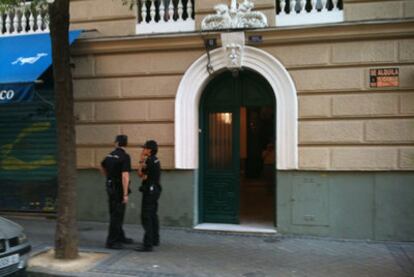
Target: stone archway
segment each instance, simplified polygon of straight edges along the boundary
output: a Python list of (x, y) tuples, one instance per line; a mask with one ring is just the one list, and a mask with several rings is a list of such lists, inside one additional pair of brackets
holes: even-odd
[[(262, 75), (269, 83), (273, 89), (275, 95), (277, 108), (276, 125), (275, 127), (276, 131), (277, 143), (275, 142), (277, 155), (276, 168), (280, 170), (298, 169), (298, 105), (296, 89), (293, 81), (286, 69), (277, 59), (261, 49), (245, 46), (242, 62), (242, 67), (250, 69)], [(198, 141), (199, 125), (198, 112), (200, 99), (205, 86), (211, 78), (206, 69), (207, 62), (209, 61), (206, 53), (189, 67), (181, 81), (178, 90), (175, 103), (175, 167), (178, 169), (197, 169), (199, 161), (199, 150)], [(217, 49), (211, 52), (211, 64), (216, 72), (226, 68), (227, 62), (224, 55), (222, 55), (222, 49)]]

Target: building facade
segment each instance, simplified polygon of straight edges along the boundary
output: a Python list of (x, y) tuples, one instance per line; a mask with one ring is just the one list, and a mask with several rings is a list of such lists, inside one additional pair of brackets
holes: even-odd
[[(268, 26), (261, 28), (232, 28), (202, 30), (203, 20), (210, 15), (225, 17), (248, 13), (250, 1), (202, 1), (142, 1), (131, 9), (120, 1), (106, 0), (71, 0), (71, 27), (85, 30), (73, 48), (78, 167), (78, 204), (80, 220), (108, 220), (103, 177), (99, 173), (100, 160), (112, 149), (115, 136), (120, 133), (128, 135), (134, 168), (137, 164), (141, 145), (148, 139), (156, 139), (160, 145), (159, 155), (163, 169), (162, 181), (163, 193), (160, 203), (160, 219), (163, 225), (220, 229), (224, 226), (259, 227), (265, 232), (379, 240), (414, 240), (414, 1), (358, 0), (328, 1), (254, 1), (254, 11), (266, 16)], [(138, 178), (132, 172), (132, 194), (127, 213), (127, 222), (139, 223), (140, 194)]]

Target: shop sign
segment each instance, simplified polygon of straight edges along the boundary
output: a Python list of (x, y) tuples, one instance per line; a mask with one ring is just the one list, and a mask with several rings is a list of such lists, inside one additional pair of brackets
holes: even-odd
[(1, 90), (0, 93), (0, 101), (11, 101), (13, 98), (15, 94), (15, 91), (13, 90)]
[(400, 83), (399, 78), (399, 68), (380, 68), (376, 69), (370, 69), (370, 87), (373, 88), (378, 88), (395, 87), (399, 87)]
[(29, 102), (32, 100), (33, 96), (33, 89), (34, 85), (32, 84), (9, 84), (11, 85), (4, 84), (0, 84), (0, 105), (7, 104), (11, 104), (23, 102)]

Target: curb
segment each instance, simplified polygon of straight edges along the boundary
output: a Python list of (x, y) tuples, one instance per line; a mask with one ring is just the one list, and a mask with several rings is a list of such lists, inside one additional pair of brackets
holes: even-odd
[(53, 273), (42, 272), (27, 270), (27, 272), (26, 276), (29, 277), (76, 277), (76, 275), (72, 275)]

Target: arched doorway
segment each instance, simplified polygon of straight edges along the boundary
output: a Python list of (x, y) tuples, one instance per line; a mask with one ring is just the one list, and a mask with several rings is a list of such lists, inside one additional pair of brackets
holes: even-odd
[(201, 97), (199, 110), (200, 142), (199, 178), (200, 190), (199, 202), (200, 212), (200, 221), (204, 223), (220, 223), (271, 226), (275, 225), (275, 128), (276, 100), (271, 86), (262, 76), (252, 71), (245, 69), (235, 75), (227, 71), (217, 75), (208, 83)]
[[(178, 88), (175, 103), (175, 119), (174, 123), (175, 135), (175, 169), (193, 170), (196, 177), (200, 173), (199, 157), (199, 122), (199, 109), (201, 96), (212, 77), (206, 69), (206, 64), (210, 63), (217, 74), (227, 69), (227, 56), (223, 54), (223, 50), (219, 48), (210, 52), (210, 56), (204, 54), (187, 69)], [(275, 168), (279, 170), (293, 170), (298, 168), (298, 105), (296, 88), (290, 75), (281, 62), (265, 51), (255, 47), (245, 46), (242, 62), (242, 67), (260, 74), (271, 85), (277, 104), (275, 128), (277, 140), (276, 149), (277, 154)], [(194, 186), (194, 222), (195, 228), (201, 221), (200, 209), (202, 205), (199, 198), (201, 186), (197, 177)], [(215, 225), (210, 229), (216, 229)]]
[[(226, 69), (227, 63), (226, 56), (222, 55), (223, 49), (214, 49), (210, 54), (210, 60), (207, 54), (203, 55), (192, 64), (186, 71), (182, 79), (178, 88), (175, 103), (175, 119), (174, 123), (175, 133), (175, 167), (178, 169), (199, 169), (199, 154), (198, 140), (199, 134), (199, 101), (206, 85), (212, 79), (206, 68), (209, 61), (216, 72)], [(261, 49), (245, 45), (242, 66), (258, 73), (268, 81), (272, 88), (276, 98), (278, 107), (277, 111), (276, 132), (278, 140), (276, 166), (280, 170), (289, 170), (298, 168), (298, 103), (296, 89), (293, 81), (290, 75), (284, 66), (273, 56)]]

